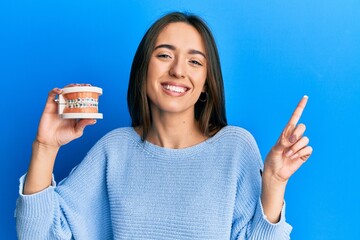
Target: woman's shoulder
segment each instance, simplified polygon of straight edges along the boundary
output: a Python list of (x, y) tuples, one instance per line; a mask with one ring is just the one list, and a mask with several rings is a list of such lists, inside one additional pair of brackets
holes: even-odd
[(215, 149), (217, 156), (232, 156), (226, 159), (237, 162), (236, 169), (242, 169), (244, 164), (250, 166), (258, 168), (262, 166), (261, 157), (259, 149), (254, 137), (247, 129), (237, 126), (228, 125), (224, 127), (215, 135), (209, 140), (210, 145), (210, 149)]
[(256, 149), (258, 148), (257, 143), (255, 139), (251, 133), (246, 129), (238, 126), (228, 125), (224, 127), (211, 138), (209, 139), (209, 143), (214, 144), (220, 146), (224, 146), (235, 149)]
[(104, 137), (108, 137), (125, 136), (133, 136), (135, 132), (136, 133), (133, 127), (120, 127), (109, 131), (109, 132), (104, 135)]
[(219, 139), (228, 139), (229, 141), (234, 140), (253, 141), (254, 141), (254, 138), (252, 134), (246, 129), (238, 126), (232, 125), (228, 125), (224, 127), (221, 130), (213, 136), (214, 140)]

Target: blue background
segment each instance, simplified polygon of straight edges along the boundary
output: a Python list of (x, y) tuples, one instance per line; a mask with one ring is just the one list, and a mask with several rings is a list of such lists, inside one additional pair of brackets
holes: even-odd
[(83, 137), (63, 147), (59, 153), (54, 172), (57, 180), (64, 178), (99, 138), (112, 129), (130, 124), (126, 102), (127, 83), (132, 59), (138, 44), (146, 30), (155, 19), (172, 10), (189, 11), (202, 16), (212, 29), (218, 44), (225, 82), (227, 115), (229, 123), (247, 128), (256, 137), (263, 158), (274, 143), (291, 114), (299, 99), (305, 94), (309, 95), (309, 102), (301, 121), (307, 124), (307, 132), (314, 150), (313, 156), (290, 180), (286, 194), (288, 222), (293, 225), (292, 239), (354, 239), (360, 236), (359, 225), (359, 165), (360, 50), (360, 0), (304, 0), (300, 1), (284, 0), (262, 1), (255, 0), (189, 1), (169, 1), (61, 0), (0, 0), (0, 79), (1, 83), (0, 106), (1, 111), (0, 178), (1, 203), (0, 210), (0, 239), (16, 239), (15, 222), (13, 217), (18, 190), (18, 179), (27, 169), (31, 151), (31, 146), (48, 91), (54, 87), (62, 87), (70, 83), (90, 83), (103, 88), (104, 94), (100, 99), (100, 110), (105, 116), (94, 126), (87, 128)]

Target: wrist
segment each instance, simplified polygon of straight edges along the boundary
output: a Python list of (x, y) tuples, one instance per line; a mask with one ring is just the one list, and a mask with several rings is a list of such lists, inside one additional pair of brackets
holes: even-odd
[(262, 183), (261, 200), (263, 207), (264, 213), (269, 221), (272, 223), (277, 223), (280, 219), (281, 210), (283, 206), (284, 198), (287, 182), (280, 179), (274, 174), (268, 171), (264, 171), (262, 177)]
[(32, 145), (32, 155), (24, 186), (23, 193), (27, 195), (27, 194), (31, 194), (39, 192), (51, 185), (52, 173), (56, 156), (60, 147), (42, 143), (36, 139)]
[(53, 152), (57, 153), (59, 151), (60, 147), (61, 146), (56, 145), (48, 144), (42, 142), (37, 139), (35, 139), (32, 144), (33, 150), (49, 152)]
[(287, 184), (287, 181), (284, 181), (286, 182), (280, 180), (275, 176), (264, 176), (263, 174), (262, 181), (262, 186), (263, 190), (269, 190), (278, 192), (279, 191), (284, 192), (286, 188)]
[(288, 179), (281, 178), (275, 171), (273, 171), (266, 167), (266, 164), (264, 167), (264, 170), (262, 174), (262, 182), (264, 185), (265, 183), (267, 187), (278, 188), (286, 188), (287, 182), (288, 184)]
[(32, 145), (32, 161), (41, 162), (43, 162), (54, 161), (57, 155), (60, 148), (60, 146), (45, 144), (35, 139)]

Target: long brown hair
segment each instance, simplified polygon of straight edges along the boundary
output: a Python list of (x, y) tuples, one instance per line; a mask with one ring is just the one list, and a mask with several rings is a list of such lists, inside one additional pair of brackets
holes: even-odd
[(207, 76), (205, 84), (207, 93), (207, 98), (205, 102), (198, 100), (195, 106), (195, 118), (199, 123), (201, 131), (207, 136), (211, 136), (227, 124), (225, 108), (224, 86), (219, 57), (217, 47), (213, 36), (209, 28), (203, 20), (195, 15), (178, 12), (174, 12), (164, 16), (155, 22), (147, 31), (141, 41), (138, 47), (134, 57), (131, 69), (127, 96), (128, 108), (132, 121), (132, 127), (142, 127), (142, 140), (145, 140), (152, 124), (149, 102), (146, 92), (146, 85), (148, 66), (151, 56), (153, 52), (158, 35), (168, 24), (178, 22), (184, 22), (194, 27), (200, 34), (204, 40), (207, 58)]

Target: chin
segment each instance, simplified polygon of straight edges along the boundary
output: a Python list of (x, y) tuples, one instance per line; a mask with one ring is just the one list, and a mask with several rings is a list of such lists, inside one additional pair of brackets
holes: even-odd
[(173, 103), (169, 102), (167, 104), (163, 104), (160, 106), (155, 106), (155, 108), (159, 109), (160, 112), (165, 113), (174, 113), (172, 114), (179, 113), (184, 113), (190, 111), (194, 112), (194, 105), (187, 106), (182, 104), (177, 103)]

